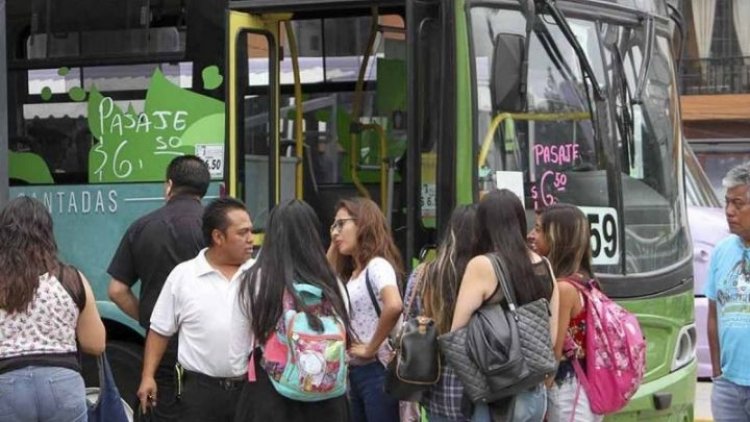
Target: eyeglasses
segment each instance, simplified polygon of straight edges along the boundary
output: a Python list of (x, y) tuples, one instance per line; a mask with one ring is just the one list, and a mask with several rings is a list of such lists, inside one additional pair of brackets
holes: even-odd
[(357, 219), (355, 218), (342, 218), (344, 219), (339, 219), (334, 221), (330, 228), (330, 232), (340, 231), (343, 227), (347, 221), (354, 221)]

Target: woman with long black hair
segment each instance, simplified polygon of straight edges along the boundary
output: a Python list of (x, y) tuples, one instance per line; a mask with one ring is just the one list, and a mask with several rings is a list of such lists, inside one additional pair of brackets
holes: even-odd
[[(347, 400), (343, 390), (339, 396), (322, 400), (304, 401), (280, 394), (271, 378), (276, 375), (268, 364), (274, 359), (280, 358), (278, 338), (291, 328), (286, 318), (289, 313), (304, 314), (312, 327), (323, 329), (322, 319), (331, 318), (340, 321), (346, 334), (350, 331), (345, 288), (338, 281), (326, 258), (325, 251), (320, 238), (320, 223), (313, 209), (302, 200), (290, 200), (272, 209), (266, 230), (262, 252), (254, 266), (249, 269), (240, 286), (238, 305), (240, 312), (234, 312), (233, 323), (238, 328), (231, 331), (242, 334), (233, 341), (233, 347), (243, 347), (252, 353), (249, 369), (251, 381), (245, 385), (241, 394), (235, 420), (239, 422), (306, 421), (348, 421)], [(320, 300), (311, 303), (300, 289), (303, 284), (307, 292), (318, 292)], [(340, 351), (343, 357), (347, 345), (341, 344)], [(318, 378), (311, 381), (319, 384), (326, 381)]]
[[(467, 265), (458, 295), (451, 329), (454, 331), (467, 325), (472, 316), (480, 307), (505, 301), (489, 255), (496, 254), (504, 261), (507, 268), (510, 287), (514, 291), (517, 307), (542, 298), (549, 300), (551, 305), (550, 335), (554, 344), (557, 315), (557, 289), (554, 277), (547, 261), (528, 247), (526, 240), (526, 217), (524, 208), (519, 198), (507, 189), (491, 191), (483, 197), (478, 206), (476, 228), (478, 234), (475, 255)], [(516, 395), (512, 415), (507, 419), (516, 422), (542, 422), (546, 409), (546, 390), (542, 384)], [(489, 405), (477, 405), (472, 417), (472, 421), (488, 421), (496, 418), (492, 416), (493, 404)]]

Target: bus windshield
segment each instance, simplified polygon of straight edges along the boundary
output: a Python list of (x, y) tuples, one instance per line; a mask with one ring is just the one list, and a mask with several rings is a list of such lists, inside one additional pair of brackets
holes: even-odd
[[(544, 23), (546, 35), (536, 28), (526, 36), (526, 17), (518, 10), (482, 6), (471, 9), (470, 20), (473, 60), (476, 79), (476, 137), (478, 156), (478, 188), (480, 192), (496, 186), (522, 189), (526, 208), (531, 211), (559, 202), (572, 203), (582, 208), (591, 221), (594, 264), (597, 272), (610, 274), (641, 273), (661, 270), (686, 258), (690, 252), (686, 235), (680, 184), (677, 99), (668, 37), (657, 33), (645, 76), (640, 74), (646, 41), (645, 28), (630, 28), (598, 21), (593, 17), (572, 14), (567, 20), (607, 100), (600, 102), (592, 100), (591, 78), (587, 78), (573, 48), (551, 17), (543, 14), (536, 17)], [(522, 79), (521, 110), (502, 110), (493, 96), (493, 79), (505, 77), (493, 68), (493, 55), (506, 33), (520, 37), (528, 64)], [(636, 105), (632, 100), (640, 75), (645, 78), (643, 102)]]

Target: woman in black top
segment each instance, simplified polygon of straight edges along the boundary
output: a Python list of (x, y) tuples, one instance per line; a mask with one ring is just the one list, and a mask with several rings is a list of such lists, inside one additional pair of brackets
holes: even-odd
[[(528, 247), (526, 241), (526, 218), (525, 211), (518, 197), (510, 191), (504, 189), (493, 191), (485, 195), (478, 205), (476, 229), (478, 234), (476, 256), (468, 264), (461, 283), (451, 329), (456, 330), (467, 325), (472, 315), (483, 305), (500, 302), (502, 295), (491, 261), (485, 254), (499, 254), (506, 264), (510, 282), (519, 306), (541, 298), (547, 298), (551, 303), (550, 334), (554, 345), (557, 311), (557, 288), (554, 277), (547, 262)], [(542, 384), (516, 396), (512, 418), (513, 422), (534, 421), (538, 422), (543, 419), (546, 408), (546, 391)], [(477, 405), (472, 421), (491, 421), (490, 409), (485, 405)]]

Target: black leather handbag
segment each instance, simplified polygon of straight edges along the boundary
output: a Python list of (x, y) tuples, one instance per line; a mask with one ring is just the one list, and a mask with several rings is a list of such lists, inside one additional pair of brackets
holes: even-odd
[(549, 322), (550, 314), (547, 299), (540, 299), (516, 308), (514, 292), (509, 288), (503, 262), (499, 256), (493, 254), (488, 256), (494, 267), (497, 279), (508, 305), (495, 304), (483, 306), (472, 317), (468, 325), (456, 331), (440, 336), (439, 341), (442, 352), (464, 385), (465, 394), (475, 403), (490, 403), (504, 398), (513, 396), (526, 389), (543, 382), (546, 376), (555, 372), (557, 364), (552, 347)]
[(432, 319), (423, 315), (411, 316), (410, 315), (415, 298), (419, 292), (422, 279), (418, 273), (419, 278), (415, 285), (404, 314), (406, 318), (400, 329), (395, 342), (395, 355), (388, 365), (384, 385), (386, 393), (403, 401), (418, 401), (422, 393), (439, 380), (441, 369), (440, 355), (437, 340), (437, 330)]
[(547, 299), (541, 298), (521, 306), (517, 306), (513, 289), (509, 285), (508, 273), (502, 258), (495, 254), (487, 255), (493, 265), (499, 285), (507, 302), (507, 306), (500, 304), (487, 306), (475, 313), (470, 323), (467, 341), (469, 354), (486, 376), (490, 389), (492, 398), (498, 399), (515, 395), (543, 382), (546, 376), (555, 372), (557, 366), (550, 335), (550, 311)]

